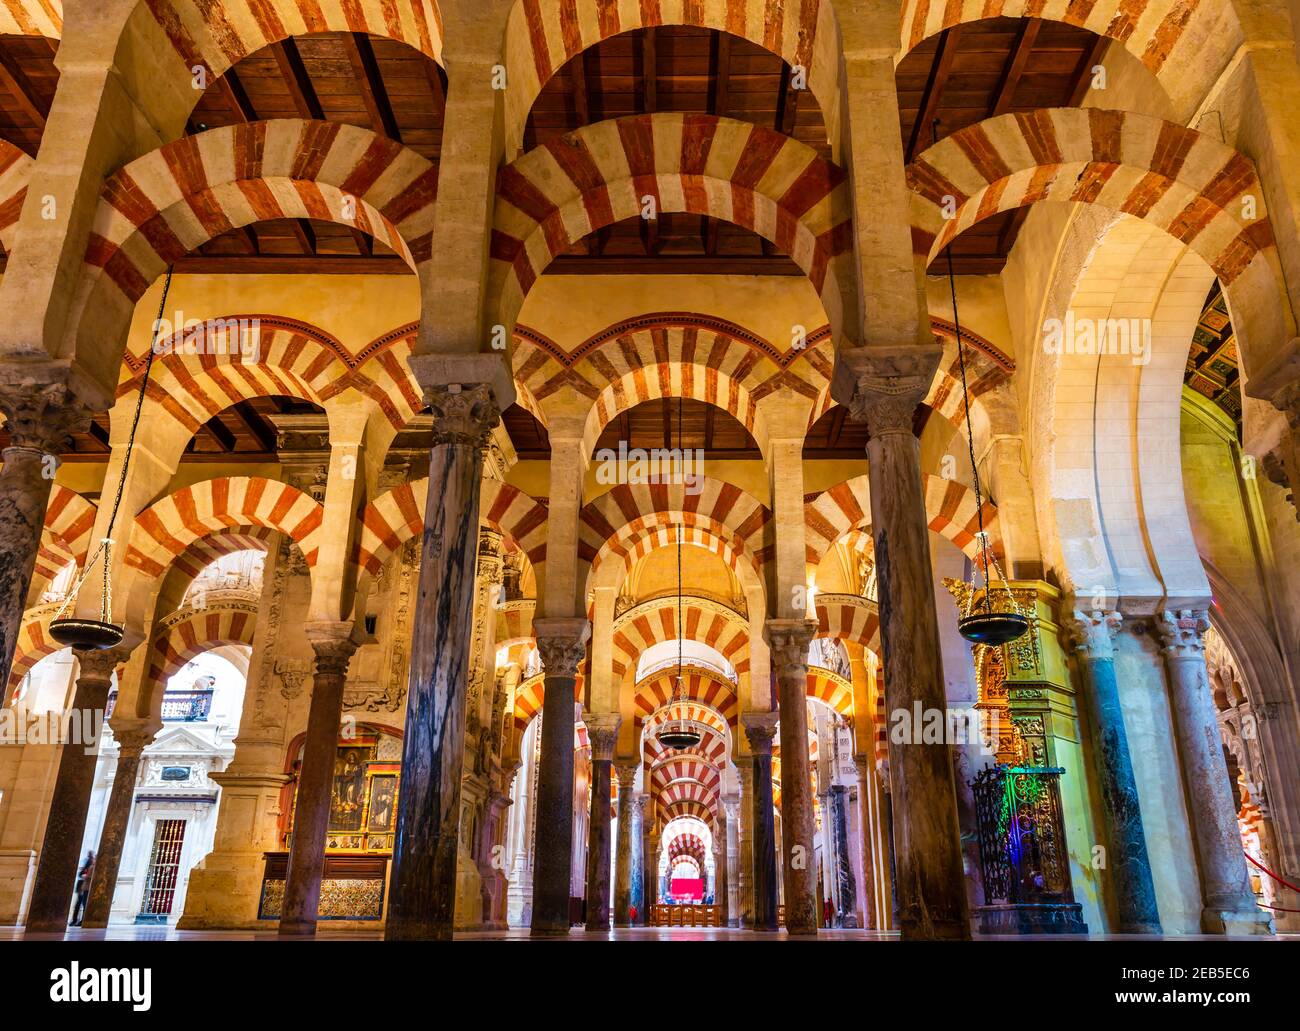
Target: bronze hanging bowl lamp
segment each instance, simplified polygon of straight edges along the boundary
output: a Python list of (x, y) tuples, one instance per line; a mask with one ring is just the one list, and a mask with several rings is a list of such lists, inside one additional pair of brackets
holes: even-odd
[[(988, 535), (984, 527), (982, 489), (976, 460), (963, 343), (960, 325), (951, 240), (946, 249), (954, 328), (960, 368), (970, 464), (976, 499), (980, 556), (983, 574), (982, 593), (972, 578), (965, 591), (966, 600), (965, 609), (958, 621), (958, 630), (962, 637), (973, 643), (988, 646), (1001, 646), (1019, 638), (1029, 631), (1029, 620), (1022, 612), (991, 551)], [(936, 118), (932, 123), (932, 142), (937, 142), (937, 127), (940, 120)], [(1002, 591), (994, 592), (994, 582), (1002, 583)], [(999, 605), (994, 606), (994, 593), (998, 595)]]
[[(125, 635), (125, 626), (112, 622), (111, 572), (112, 537), (104, 537), (87, 561), (86, 566), (71, 586), (67, 597), (49, 625), (50, 636), (62, 646), (84, 651), (107, 650), (121, 643)], [(154, 358), (157, 352), (157, 333), (160, 327), (172, 279), (173, 267), (168, 266), (157, 319), (154, 324), (154, 336), (146, 358), (133, 419), (108, 527), (109, 533), (113, 532), (122, 500), (134, 444)], [(77, 597), (91, 569), (102, 559), (102, 581), (99, 618), (62, 615)]]
[[(687, 700), (684, 687), (683, 672), (684, 667), (683, 656), (683, 593), (682, 550), (685, 528), (684, 523), (677, 530), (676, 546), (677, 570), (677, 624), (678, 660), (673, 692), (668, 705), (668, 718), (656, 731), (656, 739), (667, 748), (684, 749), (695, 747), (702, 741), (702, 734), (694, 723), (684, 718), (682, 711)], [(678, 447), (684, 447), (682, 424), (682, 397), (678, 398)], [(674, 719), (674, 709), (679, 714)]]

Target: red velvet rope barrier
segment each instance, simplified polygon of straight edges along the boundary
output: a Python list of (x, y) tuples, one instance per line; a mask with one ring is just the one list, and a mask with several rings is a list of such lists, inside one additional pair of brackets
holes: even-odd
[[(1279, 883), (1295, 891), (1300, 891), (1300, 889), (1290, 883), (1257, 861), (1249, 853), (1242, 851), (1246, 859), (1253, 865), (1271, 877)], [(1266, 905), (1262, 903), (1256, 903), (1262, 908), (1277, 912), (1298, 913), (1300, 910)]]

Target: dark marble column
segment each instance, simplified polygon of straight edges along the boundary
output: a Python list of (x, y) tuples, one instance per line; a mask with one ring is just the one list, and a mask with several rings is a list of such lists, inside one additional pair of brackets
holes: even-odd
[(432, 386), (425, 391), (434, 417), (429, 483), (411, 658), (400, 789), (385, 936), (387, 940), (450, 939), (453, 932), (468, 680), (472, 632), (483, 452), (499, 419), (498, 399), (485, 383), (463, 388)]
[(1119, 613), (1085, 612), (1076, 610), (1062, 620), (1066, 643), (1076, 654), (1092, 719), (1096, 757), (1095, 765), (1100, 779), (1111, 883), (1116, 894), (1120, 933), (1133, 934), (1161, 934), (1161, 926), (1143, 826), (1136, 783), (1123, 718), (1114, 663), (1113, 635), (1122, 622)]
[(816, 935), (818, 927), (818, 914), (813, 803), (808, 743), (807, 698), (807, 657), (810, 643), (816, 631), (816, 624), (802, 620), (770, 619), (766, 624), (771, 653), (772, 666), (777, 678), (780, 719), (779, 725), (782, 778), (782, 850), (786, 929), (792, 935)]
[(87, 728), (93, 735), (94, 741), (68, 741), (62, 748), (26, 924), (29, 932), (63, 932), (71, 915), (70, 910), (97, 761), (101, 730), (113, 673), (127, 658), (130, 649), (121, 645), (108, 651), (77, 652), (79, 671), (70, 717), (78, 728)]
[(120, 863), (131, 815), (142, 752), (154, 738), (160, 724), (140, 721), (122, 721), (112, 726), (113, 735), (119, 749), (113, 783), (107, 804), (97, 850), (93, 876), (82, 924), (85, 928), (105, 928), (109, 920), (120, 868)]
[(315, 670), (295, 803), (291, 845), (279, 931), (281, 936), (299, 936), (315, 934), (324, 864), (333, 777), (338, 748), (343, 694), (348, 665), (357, 645), (350, 638), (351, 624), (309, 624), (306, 629), (315, 654)]
[(0, 656), (0, 669), (8, 679), (40, 545), (41, 534), (60, 454), (72, 433), (86, 429), (93, 411), (66, 386), (67, 369), (53, 362), (12, 360), (0, 367), (0, 406), (11, 443), (0, 454)]
[(849, 841), (848, 824), (848, 787), (836, 784), (830, 787), (831, 810), (829, 823), (833, 832), (834, 848), (834, 863), (838, 884), (838, 892), (842, 917), (840, 926), (855, 929), (858, 925), (856, 910), (857, 902), (857, 890)]
[(619, 785), (618, 806), (618, 827), (615, 859), (614, 922), (615, 927), (631, 926), (630, 910), (632, 903), (632, 892), (635, 852), (634, 844), (638, 832), (634, 815), (636, 789), (635, 778), (641, 764), (638, 759), (619, 761), (616, 767)]
[(620, 720), (619, 714), (591, 714), (585, 719), (592, 750), (591, 811), (589, 821), (587, 867), (587, 914), (586, 929), (591, 930), (607, 930), (610, 925), (611, 908), (610, 904), (611, 834), (611, 768)]
[(720, 805), (725, 811), (725, 827), (726, 837), (723, 854), (727, 867), (727, 896), (723, 898), (725, 925), (731, 927), (739, 927), (742, 893), (740, 884), (742, 867), (739, 843), (739, 833), (740, 793), (723, 796)]
[(727, 812), (725, 804), (719, 799), (717, 806), (713, 832), (714, 836), (715, 881), (714, 904), (720, 908), (720, 922), (724, 927), (727, 923), (728, 906), (727, 902), (729, 883), (727, 864), (728, 855), (727, 848)]
[(652, 796), (646, 793), (639, 793), (634, 800), (634, 849), (632, 897), (636, 910), (635, 926), (649, 926), (651, 908), (657, 903), (659, 894), (657, 873), (658, 869), (658, 838), (654, 828), (654, 805)]
[(854, 759), (858, 780), (857, 796), (859, 805), (860, 841), (864, 882), (862, 886), (863, 898), (863, 924), (866, 929), (880, 929), (876, 912), (874, 837), (871, 816), (873, 808), (870, 792), (875, 789), (870, 779), (875, 775), (871, 756), (854, 755)]
[(1188, 807), (1199, 865), (1203, 897), (1201, 929), (1208, 934), (1272, 934), (1269, 915), (1258, 906), (1251, 890), (1216, 710), (1209, 685), (1202, 635), (1210, 627), (1206, 610), (1183, 610), (1163, 613), (1156, 626), (1168, 668), (1173, 713), (1188, 800)]
[(751, 754), (754, 789), (751, 796), (752, 820), (753, 887), (754, 895), (753, 930), (778, 931), (778, 891), (775, 832), (772, 785), (772, 741), (777, 733), (777, 713), (748, 713), (741, 716)]
[(577, 671), (584, 657), (589, 626), (585, 619), (556, 617), (534, 619), (534, 630), (545, 673), (535, 830), (532, 936), (560, 936), (569, 934), (573, 839), (575, 688)]
[[(837, 362), (838, 397), (848, 394), (852, 419), (867, 422), (872, 531), (876, 557), (887, 702), (890, 711), (945, 712), (947, 707), (929, 547), (929, 530), (920, 468), (919, 443), (912, 430), (914, 411), (929, 389), (943, 349), (933, 346), (867, 346), (840, 352)], [(890, 739), (890, 764), (894, 805), (901, 935), (907, 940), (968, 939), (971, 933), (950, 745), (943, 743), (896, 744)]]
[(753, 929), (755, 907), (753, 874), (754, 868), (753, 833), (753, 820), (755, 809), (753, 802), (754, 789), (753, 762), (751, 756), (742, 756), (738, 765), (738, 778), (740, 782), (738, 816), (737, 886), (738, 890), (738, 926), (747, 929)]

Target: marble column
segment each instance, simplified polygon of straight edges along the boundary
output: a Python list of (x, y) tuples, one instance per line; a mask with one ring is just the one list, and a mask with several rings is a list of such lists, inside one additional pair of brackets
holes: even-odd
[(782, 847), (786, 929), (792, 935), (815, 935), (819, 924), (814, 839), (813, 791), (808, 746), (807, 693), (807, 655), (817, 625), (803, 620), (773, 619), (767, 622), (771, 659), (778, 686), (782, 787)]
[(720, 910), (720, 922), (724, 927), (727, 922), (729, 882), (727, 840), (728, 815), (725, 805), (719, 800), (717, 804), (716, 817), (714, 823), (714, 838), (715, 880), (714, 903)]
[(1062, 620), (1066, 645), (1076, 654), (1092, 718), (1095, 747), (1095, 766), (1100, 780), (1108, 849), (1110, 880), (1117, 897), (1120, 933), (1132, 934), (1161, 934), (1161, 927), (1132, 762), (1123, 719), (1114, 662), (1113, 636), (1123, 620), (1119, 613), (1074, 611)]
[(614, 923), (616, 927), (631, 926), (630, 909), (632, 902), (632, 892), (635, 822), (633, 814), (635, 794), (635, 779), (640, 766), (640, 760), (626, 760), (616, 764), (619, 787), (618, 804), (618, 824), (615, 860)]
[(575, 708), (574, 699), (577, 672), (584, 657), (589, 626), (584, 618), (535, 618), (534, 630), (545, 674), (534, 842), (535, 854), (531, 935), (536, 937), (568, 935), (570, 925), (570, 891), (572, 872)]
[(754, 790), (751, 795), (752, 817), (753, 882), (754, 898), (753, 929), (765, 931), (778, 930), (778, 889), (772, 781), (772, 741), (776, 734), (778, 717), (776, 713), (747, 713), (742, 715), (742, 722), (751, 753)]
[(738, 927), (740, 923), (740, 904), (741, 892), (739, 882), (743, 866), (740, 862), (739, 829), (740, 793), (734, 793), (723, 797), (722, 804), (726, 812), (726, 838), (724, 850), (724, 857), (727, 868), (727, 887), (726, 896), (723, 900), (726, 927)]
[[(11, 358), (0, 367), (0, 407), (11, 442), (0, 454), (0, 653), (0, 669), (7, 675), (11, 667), (35, 566), (45, 515), (61, 453), (73, 433), (86, 429), (93, 411), (68, 385), (69, 370), (60, 363), (42, 360), (26, 361)], [(107, 409), (109, 398), (104, 398), (99, 410)]]
[[(877, 571), (887, 704), (890, 711), (945, 712), (947, 707), (918, 441), (912, 430), (914, 412), (931, 384), (943, 349), (936, 343), (925, 346), (867, 346), (839, 353), (835, 379), (852, 381), (836, 393), (850, 396), (851, 418), (867, 422), (871, 518)], [(894, 806), (901, 935), (905, 940), (969, 939), (970, 926), (951, 750), (946, 742), (896, 744), (890, 740), (890, 762)]]
[(1206, 610), (1181, 610), (1163, 613), (1156, 624), (1168, 672), (1175, 725), (1201, 879), (1203, 902), (1200, 928), (1208, 934), (1272, 934), (1268, 913), (1258, 907), (1250, 885), (1216, 710), (1209, 685), (1202, 634), (1210, 627)]
[(833, 867), (837, 880), (839, 904), (842, 917), (840, 926), (855, 929), (858, 925), (856, 912), (857, 902), (857, 891), (849, 842), (848, 821), (848, 787), (837, 784), (830, 787), (830, 807), (829, 822), (833, 831), (834, 849), (834, 860)]
[(350, 623), (312, 623), (305, 628), (315, 654), (315, 666), (308, 719), (297, 786), (291, 844), (279, 929), (280, 936), (302, 936), (315, 934), (325, 857), (330, 805), (341, 720), (343, 694), (349, 662), (355, 650)]
[(116, 889), (123, 849), (132, 811), (142, 752), (152, 741), (161, 724), (153, 721), (123, 721), (115, 722), (112, 727), (114, 739), (119, 747), (113, 781), (106, 807), (97, 850), (93, 876), (82, 924), (85, 928), (103, 928), (107, 926)]
[(425, 396), (433, 411), (433, 440), (410, 668), (400, 787), (385, 936), (387, 940), (451, 938), (453, 929), (466, 716), (483, 455), (499, 416), (498, 396), (485, 382), (462, 388), (458, 385), (428, 387)]
[(611, 766), (621, 718), (617, 713), (589, 715), (585, 720), (592, 749), (591, 801), (587, 861), (587, 917), (586, 926), (588, 930), (607, 930), (610, 925), (611, 815)]
[(632, 926), (648, 926), (650, 919), (650, 910), (658, 901), (658, 839), (652, 828), (653, 818), (648, 818), (647, 809), (653, 810), (652, 796), (643, 792), (637, 794), (634, 800), (633, 867), (632, 902), (636, 909), (636, 916)]
[(93, 739), (65, 743), (62, 747), (26, 923), (28, 932), (63, 932), (68, 922), (76, 875), (80, 865), (82, 843), (98, 757), (102, 723), (114, 670), (125, 661), (130, 649), (125, 644), (106, 651), (76, 651), (79, 672), (70, 716), (74, 725), (92, 730)]
[(854, 755), (854, 760), (858, 781), (859, 818), (861, 833), (860, 843), (863, 874), (862, 894), (863, 902), (863, 924), (866, 929), (881, 929), (876, 912), (875, 839), (872, 816), (874, 810), (872, 792), (876, 789), (872, 781), (874, 770), (871, 756)]
[(740, 784), (738, 814), (737, 888), (738, 900), (738, 927), (750, 929), (754, 927), (755, 901), (754, 897), (753, 820), (755, 809), (753, 804), (754, 784), (752, 757), (741, 757), (738, 769), (738, 777)]

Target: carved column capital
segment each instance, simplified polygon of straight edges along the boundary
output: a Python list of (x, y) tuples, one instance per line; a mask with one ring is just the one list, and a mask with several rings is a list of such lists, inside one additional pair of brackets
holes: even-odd
[(779, 717), (775, 712), (742, 713), (741, 720), (751, 752), (756, 755), (770, 755), (774, 738), (777, 732)]
[(871, 345), (841, 350), (836, 359), (835, 379), (838, 385), (837, 396), (847, 396), (850, 419), (866, 423), (871, 436), (879, 437), (891, 434), (911, 434), (914, 411), (928, 393), (942, 355), (942, 347), (937, 341), (930, 345)]
[(304, 629), (315, 654), (315, 675), (326, 675), (345, 676), (352, 656), (357, 646), (352, 637), (352, 623), (321, 622), (323, 623), (307, 623)]
[(622, 717), (616, 713), (595, 713), (586, 715), (585, 722), (591, 747), (593, 760), (612, 761)]
[(626, 794), (630, 798), (635, 788), (635, 781), (637, 774), (641, 767), (641, 763), (639, 759), (633, 760), (622, 760), (615, 762), (614, 766), (619, 786), (620, 798)]
[(546, 676), (575, 677), (586, 653), (586, 643), (590, 633), (590, 624), (583, 618), (543, 618), (534, 619), (534, 633)]
[(87, 650), (73, 649), (79, 663), (78, 681), (84, 680), (106, 682), (110, 681), (116, 670), (127, 662), (134, 647), (134, 643), (124, 642), (116, 647), (104, 650)]
[(483, 526), (479, 532), (478, 547), (478, 574), (485, 582), (497, 586), (503, 582), (502, 535)]
[(818, 628), (816, 623), (800, 619), (770, 619), (765, 623), (773, 669), (779, 678), (805, 679), (807, 675), (807, 659), (810, 644)]
[(1164, 610), (1155, 620), (1155, 629), (1165, 653), (1170, 658), (1200, 659), (1204, 653), (1203, 635), (1209, 628), (1208, 611), (1203, 609), (1182, 609), (1175, 611)]
[(0, 409), (5, 417), (5, 426), (11, 437), (10, 447), (55, 455), (63, 451), (72, 433), (84, 432), (95, 412), (106, 410), (111, 401), (96, 387), (75, 374), (67, 364), (55, 361), (9, 361), (0, 366)]
[(433, 415), (433, 446), (446, 444), (483, 449), (487, 447), (493, 430), (500, 420), (500, 409), (488, 384), (443, 384), (426, 387), (424, 397)]
[(1116, 611), (1105, 612), (1098, 610), (1087, 611), (1075, 609), (1062, 617), (1063, 644), (1083, 659), (1108, 659), (1113, 657), (1113, 640), (1122, 623), (1122, 615)]
[(161, 726), (161, 722), (144, 720), (121, 720), (110, 723), (113, 736), (119, 747), (119, 759), (138, 759), (142, 752), (153, 740)]

